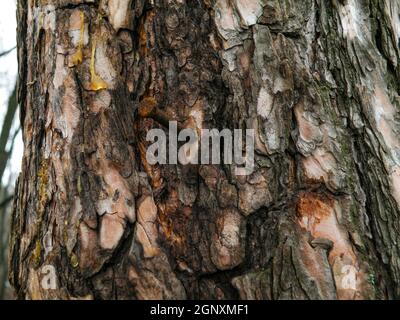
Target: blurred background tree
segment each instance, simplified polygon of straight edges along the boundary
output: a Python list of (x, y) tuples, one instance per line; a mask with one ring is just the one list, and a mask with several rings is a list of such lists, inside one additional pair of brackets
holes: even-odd
[(13, 298), (7, 278), (7, 260), (10, 218), (16, 175), (20, 168), (20, 155), (16, 156), (14, 147), (16, 143), (22, 148), (22, 142), (19, 135), (18, 106), (16, 96), (16, 84), (17, 60), (15, 46), (15, 28), (16, 30), (15, 15), (16, 5), (15, 0), (6, 0), (1, 3), (5, 5), (0, 15), (0, 300)]
[(16, 93), (15, 87), (9, 99), (9, 100), (2, 126), (2, 129), (0, 135), (0, 181), (2, 181), (0, 188), (0, 299), (7, 298), (6, 285), (7, 287), (7, 251), (9, 231), (9, 218), (11, 203), (12, 203), (14, 184), (14, 179), (11, 174), (4, 183), (3, 179), (5, 171), (9, 163), (13, 148), (16, 136), (20, 129), (13, 129), (13, 124), (17, 108)]

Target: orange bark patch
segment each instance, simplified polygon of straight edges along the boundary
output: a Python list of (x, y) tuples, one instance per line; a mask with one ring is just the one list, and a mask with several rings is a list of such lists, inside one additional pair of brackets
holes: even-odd
[(185, 238), (183, 234), (185, 230), (185, 228), (182, 221), (186, 221), (186, 217), (179, 211), (179, 201), (178, 194), (176, 190), (172, 189), (169, 194), (167, 199), (163, 202), (158, 205), (158, 221), (162, 231), (162, 233), (167, 243), (171, 245), (175, 250), (180, 251), (183, 247), (184, 241), (185, 243)]
[(138, 147), (142, 165), (143, 165), (145, 171), (151, 180), (151, 184), (154, 189), (159, 189), (162, 185), (164, 180), (163, 179), (161, 175), (161, 171), (160, 167), (156, 165), (152, 166), (147, 162), (146, 153), (147, 150), (145, 145), (144, 142), (140, 141), (138, 143)]
[(348, 238), (348, 234), (339, 223), (339, 218), (342, 213), (342, 209), (337, 201), (329, 197), (310, 192), (300, 194), (296, 207), (300, 226), (308, 231), (314, 239), (319, 238), (331, 240), (333, 244), (333, 248), (329, 251), (328, 260), (332, 270), (337, 290), (338, 299), (356, 299), (362, 296), (362, 289), (364, 286), (366, 277), (364, 272), (360, 270), (358, 262), (352, 246)]
[(139, 25), (138, 29), (139, 37), (139, 52), (142, 56), (146, 56), (148, 52), (148, 36), (147, 32), (148, 32), (147, 28), (152, 25), (152, 21), (154, 16), (155, 15), (153, 11), (149, 11), (142, 21)]
[(297, 204), (297, 213), (300, 219), (300, 224), (303, 228), (308, 230), (314, 238), (323, 238), (331, 240), (334, 244), (334, 245), (329, 255), (329, 260), (332, 264), (337, 256), (348, 257), (349, 262), (355, 262), (355, 256), (352, 248), (348, 240), (347, 234), (342, 229), (338, 222), (336, 214), (336, 206), (337, 204), (335, 200), (315, 193), (303, 193), (300, 197)]
[(297, 205), (297, 212), (301, 217), (306, 216), (313, 216), (318, 219), (329, 216), (331, 212), (332, 208), (333, 200), (329, 199), (324, 200), (322, 196), (314, 193), (309, 193), (307, 194), (303, 194), (300, 198)]
[(157, 103), (154, 97), (146, 97), (141, 101), (138, 109), (138, 113), (140, 117), (144, 118), (149, 117), (152, 113)]

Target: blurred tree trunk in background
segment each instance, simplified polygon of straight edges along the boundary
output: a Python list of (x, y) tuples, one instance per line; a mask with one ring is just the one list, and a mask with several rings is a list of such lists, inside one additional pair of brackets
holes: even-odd
[(16, 95), (16, 89), (15, 87), (9, 99), (8, 104), (7, 110), (3, 121), (2, 128), (0, 134), (0, 182), (4, 174), (7, 164), (12, 152), (12, 147), (7, 150), (7, 145), (10, 141), (10, 137), (13, 146), (14, 138), (16, 134), (12, 132), (12, 127), (18, 105)]
[(6, 187), (2, 187), (0, 190), (0, 198), (2, 203), (0, 205), (0, 300), (7, 298), (6, 293), (7, 281), (8, 283), (7, 276), (8, 271), (7, 266), (7, 252), (9, 233), (9, 221), (10, 205), (12, 198), (10, 196)]
[[(3, 206), (1, 207), (0, 208), (0, 300), (3, 300), (5, 291), (7, 276), (6, 278), (7, 270), (7, 265), (5, 257), (5, 249), (4, 244), (6, 244), (6, 240), (8, 234), (6, 226), (6, 210), (3, 209), (7, 206)], [(0, 188), (0, 199), (4, 199), (7, 195), (4, 188)]]
[[(26, 1), (18, 0), (19, 99), (25, 147), (22, 172), (19, 179), (12, 220), (10, 280), (19, 298), (36, 299), (175, 299), (186, 298), (229, 299), (339, 299), (400, 298), (400, 178), (399, 65), (400, 1), (384, 0), (205, 0), (135, 0), (113, 0), (91, 1), (69, 0)], [(250, 176), (237, 176), (230, 165), (149, 165), (146, 160), (146, 132), (152, 128), (165, 128), (160, 118), (179, 121), (181, 128), (250, 128), (256, 131), (256, 168)]]
[(16, 47), (12, 47), (14, 48), (11, 48), (7, 50), (0, 52), (0, 58), (5, 56), (12, 52), (12, 51), (16, 49)]
[[(6, 255), (8, 246), (9, 230), (9, 220), (10, 206), (12, 198), (10, 191), (12, 188), (10, 183), (6, 185), (3, 184), (3, 176), (13, 149), (13, 144), (17, 131), (12, 133), (12, 126), (15, 116), (18, 104), (16, 98), (16, 89), (15, 87), (9, 99), (7, 109), (4, 117), (0, 134), (0, 300), (5, 299), (5, 291), (6, 287), (8, 270), (7, 269), (7, 257)], [(7, 149), (8, 143), (10, 145)]]

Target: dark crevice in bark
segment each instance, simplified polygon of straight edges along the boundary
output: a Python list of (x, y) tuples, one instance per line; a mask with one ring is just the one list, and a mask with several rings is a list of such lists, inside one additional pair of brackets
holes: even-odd
[[(356, 159), (356, 167), (358, 178), (360, 182), (362, 190), (366, 193), (365, 204), (364, 209), (366, 214), (369, 218), (369, 228), (371, 231), (371, 236), (368, 237), (368, 241), (371, 245), (372, 254), (378, 258), (380, 272), (374, 275), (378, 277), (383, 277), (384, 289), (387, 290), (388, 299), (399, 299), (395, 289), (397, 286), (397, 282), (394, 277), (393, 272), (389, 265), (385, 263), (382, 256), (385, 246), (381, 241), (381, 237), (376, 225), (376, 219), (380, 219), (372, 213), (377, 210), (377, 204), (371, 199), (375, 199), (373, 190), (377, 186), (373, 186), (365, 173), (370, 169), (364, 164), (367, 159), (374, 156), (368, 153), (371, 151), (366, 150), (364, 141), (358, 133), (355, 133), (355, 138), (353, 138), (354, 149), (357, 154)], [(382, 283), (379, 279), (377, 282)]]

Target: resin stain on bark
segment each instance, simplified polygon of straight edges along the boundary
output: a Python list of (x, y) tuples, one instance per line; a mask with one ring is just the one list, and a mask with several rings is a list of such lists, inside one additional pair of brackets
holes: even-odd
[(82, 63), (83, 61), (83, 54), (82, 49), (84, 44), (85, 26), (84, 16), (84, 12), (80, 11), (82, 12), (79, 12), (80, 17), (79, 38), (76, 51), (74, 55), (71, 57), (71, 61), (73, 65), (78, 65)]
[(96, 48), (96, 44), (97, 44), (96, 40), (93, 40), (92, 47), (91, 55), (90, 68), (90, 74), (91, 80), (90, 85), (90, 89), (94, 91), (98, 91), (100, 90), (107, 89), (107, 83), (96, 73), (95, 66)]

